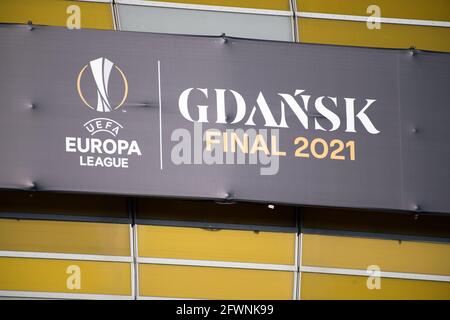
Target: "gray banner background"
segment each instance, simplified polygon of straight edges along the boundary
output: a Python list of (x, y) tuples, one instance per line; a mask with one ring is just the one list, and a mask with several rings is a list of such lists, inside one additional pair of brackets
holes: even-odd
[[(69, 31), (63, 28), (0, 25), (0, 188), (23, 189), (220, 199), (229, 196), (233, 199), (293, 204), (400, 210), (413, 210), (450, 213), (450, 193), (448, 189), (450, 178), (450, 54), (426, 52), (418, 52), (413, 56), (409, 50), (391, 50), (232, 39), (225, 42), (220, 38), (164, 35), (143, 33), (88, 30)], [(294, 94), (295, 89), (303, 89), (314, 98), (322, 95), (339, 97), (341, 106), (334, 111), (343, 116), (343, 97), (354, 97), (363, 102), (365, 97), (377, 99), (376, 105), (369, 109), (370, 118), (382, 133), (372, 136), (356, 124), (358, 133), (347, 133), (341, 128), (334, 132), (304, 130), (292, 113), (288, 117), (289, 129), (280, 129), (280, 144), (289, 155), (280, 159), (280, 172), (272, 176), (261, 176), (257, 165), (174, 165), (169, 155), (175, 143), (170, 140), (172, 131), (178, 128), (193, 130), (193, 124), (182, 117), (178, 109), (178, 99), (181, 92), (189, 87), (214, 89), (219, 88), (236, 90), (246, 98), (248, 112), (255, 102), (259, 91), (263, 92), (274, 114), (279, 116), (279, 92)], [(65, 136), (89, 137), (82, 124), (101, 115), (116, 120), (124, 126), (117, 138), (138, 141), (143, 157), (130, 157), (130, 169), (79, 167), (77, 154), (65, 153)], [(76, 88), (76, 78), (82, 67), (98, 57), (107, 57), (123, 70), (129, 82), (129, 95), (122, 109), (103, 115), (86, 107), (79, 98)], [(293, 140), (297, 137), (356, 140), (357, 161), (343, 161), (295, 158)], [(157, 67), (158, 59), (161, 66), (163, 169), (160, 169), (158, 86)], [(111, 81), (109, 89), (113, 100), (115, 92), (123, 92), (119, 81)], [(240, 126), (211, 124), (203, 126), (224, 130)], [(193, 96), (189, 104), (206, 102)], [(212, 93), (208, 100), (212, 110), (215, 104)], [(324, 119), (323, 127), (330, 127)]]

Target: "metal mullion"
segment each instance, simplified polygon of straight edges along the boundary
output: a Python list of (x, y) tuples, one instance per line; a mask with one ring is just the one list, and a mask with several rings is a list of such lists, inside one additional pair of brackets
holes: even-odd
[(136, 212), (137, 209), (136, 204), (137, 200), (134, 198), (129, 198), (129, 212), (131, 219), (131, 241), (133, 265), (133, 273), (134, 295), (133, 299), (137, 300), (139, 296), (139, 279), (138, 252), (137, 235)]
[(296, 206), (295, 211), (296, 225), (297, 231), (295, 234), (294, 258), (294, 260), (295, 270), (294, 275), (293, 296), (293, 300), (297, 300), (298, 294), (297, 295), (298, 289), (299, 267), (298, 263), (299, 255), (299, 247), (298, 230), (299, 226), (298, 219), (298, 209)]
[(298, 257), (298, 282), (297, 286), (298, 286), (297, 296), (298, 300), (301, 300), (301, 296), (302, 270), (302, 265), (303, 245), (303, 215), (300, 209), (301, 208), (297, 208), (298, 212), (298, 227), (299, 225), (298, 235), (299, 249), (298, 247), (299, 252)]
[(292, 265), (276, 264), (261, 263), (241, 262), (222, 261), (212, 260), (183, 259), (167, 258), (139, 257), (137, 260), (138, 263), (143, 264), (167, 265), (188, 266), (210, 267), (217, 268), (247, 269), (258, 270), (276, 271), (289, 272), (295, 272), (296, 268)]
[(115, 1), (117, 0), (113, 0), (114, 16), (116, 23), (116, 30), (118, 31), (122, 31), (121, 23), (120, 19), (119, 4), (119, 3)]
[(294, 30), (294, 42), (300, 42), (299, 30), (297, 12), (297, 5), (296, 0), (290, 0), (290, 5), (292, 14)]

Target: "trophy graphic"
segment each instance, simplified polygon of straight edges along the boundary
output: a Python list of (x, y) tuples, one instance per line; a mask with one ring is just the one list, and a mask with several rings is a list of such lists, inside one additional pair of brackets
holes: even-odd
[[(88, 107), (99, 112), (110, 112), (119, 109), (124, 103), (128, 94), (128, 82), (125, 75), (121, 69), (111, 61), (103, 57), (101, 57), (91, 61), (82, 68), (77, 77), (77, 90), (80, 97), (84, 104)], [(111, 105), (108, 87), (110, 75), (113, 68), (119, 73), (123, 81), (124, 89), (122, 100), (115, 106)], [(81, 89), (81, 84), (83, 73), (90, 67), (97, 91), (97, 107), (91, 106), (85, 98)]]
[(103, 112), (108, 112), (112, 111), (112, 109), (108, 97), (108, 84), (111, 71), (114, 65), (114, 63), (109, 60), (102, 57), (97, 59), (90, 61), (90, 66), (97, 88), (97, 104), (96, 111)]

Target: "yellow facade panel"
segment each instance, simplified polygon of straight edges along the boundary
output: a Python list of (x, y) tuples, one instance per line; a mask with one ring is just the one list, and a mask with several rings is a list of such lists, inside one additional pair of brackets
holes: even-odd
[(181, 4), (187, 4), (208, 5), (217, 6), (236, 7), (247, 8), (262, 9), (279, 10), (290, 11), (290, 0), (160, 0), (163, 2), (169, 2)]
[(442, 275), (450, 275), (450, 245), (441, 243), (420, 242), (346, 237), (317, 235), (313, 234), (304, 234), (302, 248), (303, 252), (302, 257), (302, 265), (307, 266), (330, 267), (338, 268), (359, 269), (365, 270), (372, 265), (376, 265), (380, 267), (381, 271), (429, 274)]
[(209, 260), (240, 262), (245, 262), (279, 264), (294, 264), (295, 238), (295, 234), (270, 232), (261, 232), (237, 230), (207, 229), (193, 228), (138, 225), (138, 248), (139, 256), (144, 257)]
[(80, 1), (50, 0), (2, 0), (0, 3), (0, 22), (5, 23), (26, 23), (31, 20), (33, 24), (40, 25), (67, 26), (67, 20), (73, 12), (70, 6), (78, 6), (80, 9), (80, 16), (81, 28), (108, 29), (113, 29), (113, 22), (111, 4), (107, 3), (100, 3)]
[(62, 253), (87, 254), (101, 255), (130, 256), (130, 225), (120, 224), (77, 222), (47, 221), (0, 219), (0, 250), (9, 251), (20, 251), (39, 252)]
[(293, 287), (293, 272), (259, 270), (182, 266), (141, 264), (139, 266), (139, 288), (141, 296), (185, 298), (216, 299), (292, 299)]
[(131, 272), (129, 263), (77, 261), (34, 259), (16, 258), (0, 258), (0, 290), (17, 291), (50, 292), (81, 294), (79, 293), (92, 294), (131, 295)]
[(338, 275), (311, 273), (302, 273), (301, 278), (301, 299), (323, 299), (327, 300), (340, 299), (358, 299), (362, 300), (383, 299), (413, 299), (411, 300), (434, 299), (446, 300), (450, 299), (450, 283), (446, 282), (415, 280), (411, 280), (387, 278), (382, 278), (380, 284), (380, 289), (368, 289), (367, 283), (368, 277), (342, 275)]
[(368, 29), (366, 23), (362, 22), (320, 19), (304, 18), (300, 18), (298, 22), (299, 36), (300, 42), (307, 43), (312, 43), (344, 45), (389, 48), (402, 48), (406, 49), (412, 47), (419, 49), (437, 51), (450, 52), (450, 28), (440, 27), (419, 26), (390, 24), (383, 23), (380, 29)]
[(368, 16), (367, 10), (369, 6), (374, 5), (378, 6), (382, 17), (427, 20), (450, 21), (450, 1), (446, 0), (358, 0), (297, 0), (297, 11), (322, 13), (351, 15)]

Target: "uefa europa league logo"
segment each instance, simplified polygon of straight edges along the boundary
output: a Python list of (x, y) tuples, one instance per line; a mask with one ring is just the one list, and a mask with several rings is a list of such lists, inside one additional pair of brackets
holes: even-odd
[[(90, 108), (99, 112), (110, 112), (118, 109), (122, 106), (126, 99), (128, 94), (128, 82), (122, 70), (107, 58), (101, 57), (100, 58), (93, 60), (87, 65), (84, 66), (78, 75), (77, 82), (77, 89), (80, 97), (84, 104)], [(96, 108), (89, 104), (82, 92), (80, 84), (85, 70), (90, 67), (97, 91), (97, 104)], [(113, 70), (116, 70), (120, 75), (123, 81), (124, 91), (122, 99), (118, 105), (114, 106), (111, 104), (110, 97), (108, 90), (109, 78)]]

